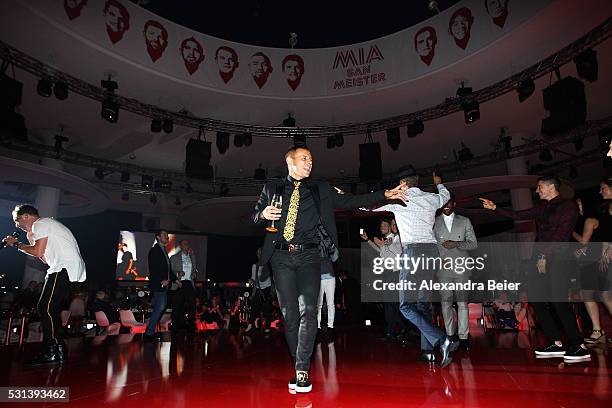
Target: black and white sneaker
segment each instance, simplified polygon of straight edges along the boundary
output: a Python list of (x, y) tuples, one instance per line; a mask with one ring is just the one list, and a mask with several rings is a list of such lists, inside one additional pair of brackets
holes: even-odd
[(306, 371), (297, 371), (296, 374), (296, 382), (295, 391), (298, 393), (307, 393), (311, 391), (312, 389), (312, 385), (310, 381), (308, 372)]
[(589, 350), (579, 346), (576, 350), (569, 351), (563, 356), (564, 362), (569, 363), (579, 362), (586, 361), (591, 361), (591, 356)]
[(537, 358), (548, 358), (563, 357), (566, 353), (564, 348), (557, 345), (554, 342), (542, 348), (535, 350), (535, 354)]
[(288, 389), (293, 390), (295, 390), (296, 386), (296, 378), (295, 376), (289, 380), (288, 385)]

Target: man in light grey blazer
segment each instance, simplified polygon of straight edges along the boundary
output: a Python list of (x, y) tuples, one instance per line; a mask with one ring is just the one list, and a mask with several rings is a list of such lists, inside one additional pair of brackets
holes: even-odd
[[(471, 270), (458, 266), (463, 264), (456, 259), (470, 257), (467, 251), (477, 249), (477, 241), (472, 224), (468, 218), (455, 213), (455, 200), (452, 194), (450, 200), (442, 207), (442, 214), (437, 217), (434, 226), (434, 233), (439, 247), (440, 257), (444, 260), (451, 257), (454, 261), (455, 269), (444, 269), (444, 265), (438, 272), (439, 282), (465, 282), (470, 278)], [(466, 351), (470, 349), (469, 338), (469, 317), (467, 292), (463, 291), (441, 290), (441, 306), (447, 335), (456, 338), (457, 328), (460, 344)], [(453, 310), (453, 301), (457, 301), (458, 309), (458, 325)]]
[(178, 278), (177, 284), (177, 288), (174, 294), (173, 305), (172, 326), (174, 332), (184, 330), (195, 331), (195, 297), (196, 295), (194, 283), (196, 279), (197, 270), (196, 265), (196, 258), (193, 250), (190, 246), (188, 240), (184, 239), (179, 242), (181, 250), (169, 258), (172, 271)]

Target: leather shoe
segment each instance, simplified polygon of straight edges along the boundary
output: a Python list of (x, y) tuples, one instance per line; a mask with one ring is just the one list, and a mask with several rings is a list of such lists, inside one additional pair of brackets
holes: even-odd
[(440, 350), (442, 358), (438, 367), (443, 368), (447, 366), (451, 363), (452, 359), (451, 353), (453, 349), (457, 346), (456, 342), (449, 337), (445, 336), (443, 341), (440, 342)]
[(50, 346), (46, 346), (44, 350), (33, 358), (25, 363), (26, 365), (30, 366), (34, 366), (50, 364), (57, 364), (62, 363), (57, 353), (56, 346), (52, 345)]
[(469, 339), (459, 339), (460, 347), (461, 348), (465, 351), (470, 351), (471, 348), (471, 344)]
[(435, 363), (435, 356), (433, 352), (427, 352), (423, 351), (421, 355), (418, 359), (419, 362), (431, 363), (431, 364)]
[(66, 345), (64, 341), (61, 341), (56, 347), (56, 351), (58, 358), (60, 361), (64, 361), (66, 356)]

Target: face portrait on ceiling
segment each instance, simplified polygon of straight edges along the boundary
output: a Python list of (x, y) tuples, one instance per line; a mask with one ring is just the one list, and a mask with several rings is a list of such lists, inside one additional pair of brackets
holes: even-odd
[(260, 89), (264, 86), (273, 70), (269, 57), (261, 52), (257, 52), (251, 56), (251, 59), (249, 63), (249, 69), (253, 79), (256, 84)]
[(465, 50), (469, 42), (471, 34), (471, 30), (474, 20), (473, 16), (470, 9), (464, 7), (457, 10), (451, 17), (449, 21), (449, 33), (453, 38), (457, 46)]
[(103, 12), (105, 20), (107, 34), (112, 43), (115, 44), (122, 39), (126, 31), (128, 31), (130, 26), (130, 17), (126, 8), (116, 0), (107, 0)]
[(70, 21), (76, 19), (74, 18), (80, 17), (83, 7), (87, 4), (87, 0), (64, 0), (63, 5), (65, 11)]
[(492, 19), (495, 24), (501, 28), (503, 28), (505, 24), (506, 20), (508, 16), (508, 4), (509, 0), (484, 0), (485, 7), (487, 12)]
[(193, 36), (182, 41), (180, 49), (181, 55), (183, 59), (186, 68), (191, 76), (197, 70), (204, 59), (204, 50), (202, 46)]
[(229, 47), (225, 46), (220, 46), (216, 51), (215, 56), (215, 60), (217, 64), (219, 74), (224, 83), (228, 83), (233, 77), (235, 71), (239, 65), (238, 56), (235, 50)]
[(437, 37), (435, 29), (431, 26), (427, 26), (419, 30), (416, 34), (414, 38), (414, 44), (415, 50), (421, 59), (426, 65), (430, 65), (432, 61), (435, 56), (435, 50), (437, 43)]
[(161, 57), (168, 44), (168, 32), (158, 21), (150, 20), (145, 23), (144, 30), (144, 34), (147, 51), (152, 61), (155, 62)]
[(298, 88), (301, 82), (302, 77), (305, 71), (304, 59), (300, 55), (292, 54), (285, 57), (282, 62), (282, 69), (286, 76), (287, 82), (290, 88), (294, 91)]

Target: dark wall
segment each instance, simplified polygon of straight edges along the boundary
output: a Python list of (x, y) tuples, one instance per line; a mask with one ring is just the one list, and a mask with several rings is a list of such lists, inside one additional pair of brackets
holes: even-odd
[[(25, 264), (25, 256), (19, 253), (13, 248), (5, 248), (0, 251), (0, 275), (4, 274), (5, 276), (3, 284), (11, 285), (15, 284), (20, 286), (22, 281)], [(14, 224), (12, 217), (1, 216), (0, 219), (0, 234), (2, 238), (12, 233), (17, 230)], [(21, 241), (26, 241), (25, 233), (22, 233), (21, 237)]]
[(259, 237), (254, 238), (218, 236), (214, 235), (209, 235), (208, 239), (207, 260), (207, 275), (212, 281), (221, 282), (244, 282), (250, 278), (252, 264), (256, 262), (256, 251), (263, 243), (263, 238)]

